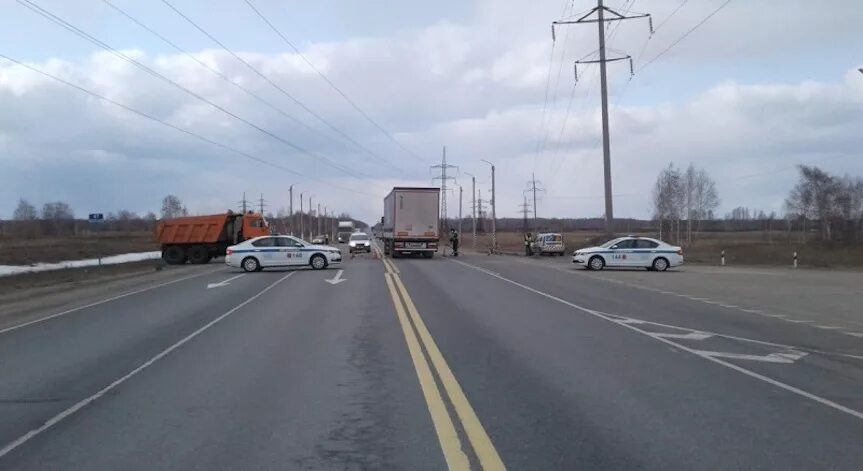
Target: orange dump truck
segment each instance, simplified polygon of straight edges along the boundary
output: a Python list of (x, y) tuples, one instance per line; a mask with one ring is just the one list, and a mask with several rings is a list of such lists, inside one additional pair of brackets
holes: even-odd
[(225, 255), (227, 247), (258, 236), (270, 235), (268, 224), (262, 215), (250, 212), (245, 214), (229, 212), (221, 214), (183, 217), (162, 220), (156, 225), (155, 236), (161, 246), (163, 260), (169, 264), (182, 264), (188, 261), (194, 264), (206, 264), (214, 257)]

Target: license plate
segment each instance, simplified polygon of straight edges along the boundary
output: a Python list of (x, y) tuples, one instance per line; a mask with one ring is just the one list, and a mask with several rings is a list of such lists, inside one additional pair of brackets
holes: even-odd
[(407, 243), (406, 244), (406, 248), (419, 249), (425, 248), (426, 244), (422, 242), (409, 242)]

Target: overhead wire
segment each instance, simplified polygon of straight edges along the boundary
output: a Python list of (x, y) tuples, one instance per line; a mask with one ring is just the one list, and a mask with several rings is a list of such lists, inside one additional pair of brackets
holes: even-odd
[(723, 9), (732, 1), (730, 0), (726, 0), (726, 1), (697, 23), (697, 24), (687, 31), (677, 39), (647, 62), (636, 69), (636, 73), (640, 72), (649, 66), (677, 45)]
[[(556, 104), (560, 80), (566, 53), (570, 28), (567, 28), (564, 36), (559, 69), (554, 84), (551, 105), (551, 109), (555, 108)], [(535, 153), (534, 166), (534, 170), (544, 154), (550, 131), (551, 121), (549, 121), (542, 138), (537, 158)], [(568, 7), (569, 7), (570, 11), (574, 8), (574, 0), (570, 0)]]
[(102, 48), (117, 57), (129, 63), (146, 72), (153, 77), (161, 80), (205, 103), (267, 136), (291, 148), (296, 151), (322, 161), (350, 176), (371, 181), (367, 176), (336, 163), (322, 156), (316, 154), (228, 110), (220, 105), (193, 91), (144, 64), (130, 57), (38, 5), (30, 0), (17, 0), (18, 3), (52, 22)]
[(405, 146), (388, 131), (384, 128), (337, 86), (332, 82), (330, 78), (319, 69), (252, 3), (251, 0), (244, 0), (245, 2), (256, 15), (278, 36), (313, 70), (335, 91), (349, 104), (369, 122), (389, 139), (406, 152), (413, 157), (423, 162), (426, 162), (411, 150)]
[(104, 3), (140, 27), (201, 66), (224, 81), (230, 84), (282, 116), (299, 125), (315, 135), (322, 137), (327, 137), (323, 132), (310, 126), (289, 113), (282, 108), (276, 105), (245, 87), (237, 81), (232, 79), (217, 69), (206, 63), (161, 34), (109, 0), (103, 0)]
[(161, 119), (145, 112), (136, 109), (55, 75), (4, 54), (0, 53), (0, 58), (46, 77), (129, 112), (214, 146), (246, 158), (289, 173), (299, 177), (308, 178), (337, 189), (359, 194), (370, 196), (376, 195), (337, 185), (322, 179), (306, 175), (300, 172), (222, 143), (209, 138)]
[[(542, 136), (545, 124), (545, 119), (548, 108), (548, 102), (551, 77), (554, 61), (554, 54), (556, 45), (556, 41), (552, 41), (552, 46), (550, 52), (544, 96), (544, 101), (539, 128), (538, 135)], [(541, 140), (537, 138), (536, 148), (533, 159), (534, 170), (536, 169), (537, 161), (540, 150)], [(570, 4), (570, 0), (566, 0), (564, 6), (561, 16), (562, 18), (565, 14)]]
[(354, 145), (359, 149), (368, 155), (383, 162), (387, 162), (387, 160), (368, 149), (331, 123), (322, 116), (317, 113), (276, 83), (269, 77), (229, 48), (222, 42), (182, 12), (168, 0), (160, 0), (178, 15), (200, 32), (206, 36), (231, 56), (273, 87), (297, 105), (316, 118), (322, 123), (334, 132)]

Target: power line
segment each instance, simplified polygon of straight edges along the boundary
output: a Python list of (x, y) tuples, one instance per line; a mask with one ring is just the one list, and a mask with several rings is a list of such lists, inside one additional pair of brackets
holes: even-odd
[[(545, 119), (548, 108), (549, 88), (550, 88), (551, 74), (553, 67), (556, 41), (553, 41), (549, 57), (549, 62), (545, 87), (544, 100), (538, 135), (542, 136), (545, 129)], [(542, 145), (544, 149), (544, 142), (537, 138), (537, 144), (534, 156), (534, 169), (536, 168), (538, 156)], [(569, 0), (566, 0), (561, 16), (563, 18), (570, 5), (575, 4)]]
[(282, 166), (251, 154), (237, 149), (175, 125), (144, 112), (133, 108), (52, 74), (0, 53), (1, 58), (84, 93), (125, 110), (138, 116), (152, 121), (222, 149), (249, 159), (298, 176), (315, 180), (340, 190), (371, 196), (378, 196), (373, 194), (363, 192), (333, 184), (323, 180), (305, 175), (290, 168)]
[(175, 43), (162, 35), (124, 10), (108, 0), (103, 0), (104, 3), (122, 15), (176, 50), (203, 67), (226, 82), (239, 89), (259, 102), (295, 123), (303, 127), (310, 132), (322, 137), (326, 137), (322, 132), (308, 125), (269, 101), (245, 87), (218, 70), (212, 67)]
[(183, 13), (167, 0), (160, 0), (166, 5), (200, 32), (218, 45), (238, 61), (277, 90), (317, 119), (333, 131), (356, 146), (358, 148), (370, 156), (383, 162), (388, 162), (387, 160), (379, 156), (356, 141), (306, 105), (301, 101), (292, 95), (255, 67), (242, 58), (214, 36)]
[(676, 13), (681, 10), (684, 5), (689, 1), (687, 0), (682, 0), (678, 6), (664, 19), (656, 26), (655, 31), (659, 31)]
[(373, 119), (351, 99), (322, 72), (278, 29), (254, 5), (250, 0), (243, 0), (270, 29), (276, 34), (292, 49), (334, 90), (368, 121), (397, 145), (413, 157), (422, 161), (424, 160), (406, 147), (391, 134)]
[[(560, 79), (562, 72), (564, 62), (568, 43), (569, 29), (567, 29), (563, 41), (560, 63), (553, 90), (551, 108), (555, 109), (558, 94)], [(541, 159), (544, 154), (550, 131), (551, 121), (550, 117), (541, 141), (539, 149), (538, 156), (535, 153), (534, 164), (534, 170), (535, 170), (539, 159)], [(553, 43), (556, 42), (555, 37), (554, 23), (552, 26), (552, 33)], [(574, 4), (574, 0), (570, 0), (569, 10), (572, 11)]]
[(635, 72), (640, 72), (657, 60), (682, 41), (698, 28), (704, 24), (715, 15), (729, 4), (732, 0), (726, 0), (726, 1), (686, 32), (670, 45), (643, 65), (638, 68)]
[(275, 134), (232, 112), (195, 92), (142, 63), (130, 57), (45, 9), (30, 0), (17, 0), (18, 3), (52, 22), (109, 52), (113, 55), (129, 63), (146, 72), (153, 77), (161, 80), (205, 103), (264, 134), (299, 152), (323, 161), (329, 165), (353, 177), (368, 180), (368, 177), (314, 153)]

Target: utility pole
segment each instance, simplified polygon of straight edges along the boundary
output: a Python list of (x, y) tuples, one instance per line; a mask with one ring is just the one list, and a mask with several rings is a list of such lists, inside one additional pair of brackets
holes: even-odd
[(300, 230), (299, 237), (303, 240), (304, 228), (303, 204), (303, 194), (301, 191), (300, 196)]
[(447, 169), (451, 168), (458, 169), (457, 166), (447, 164), (446, 159), (446, 148), (444, 145), (442, 156), (442, 162), (438, 165), (431, 166), (429, 170), (440, 169), (440, 176), (434, 176), (431, 180), (440, 180), (441, 188), (441, 224), (440, 233), (443, 234), (446, 232), (448, 226), (447, 221), (447, 184), (448, 180), (455, 180), (455, 177), (447, 175)]
[(264, 213), (265, 201), (263, 197), (263, 193), (261, 193), (260, 196), (259, 202), (260, 214), (263, 215)]
[(542, 183), (535, 178), (535, 174), (532, 173), (532, 179), (528, 183), (528, 187), (525, 192), (532, 191), (533, 215), (533, 229), (535, 233), (539, 230), (538, 226), (537, 205), (537, 191), (542, 192), (546, 190), (537, 186)]
[(529, 208), (530, 206), (527, 201), (526, 195), (523, 195), (524, 199), (524, 203), (519, 206), (523, 215), (523, 232), (526, 233), (528, 232), (528, 224), (527, 219), (528, 213), (533, 212)]
[(481, 189), (479, 189), (478, 191), (477, 189), (478, 197), (478, 212), (483, 232), (485, 232), (485, 223), (484, 221), (485, 217), (483, 201), (481, 197)]
[(496, 209), (495, 186), (495, 165), (491, 162), (484, 159), (480, 159), (484, 162), (487, 163), (491, 166), (491, 171), (492, 185), (491, 190), (492, 194), (490, 204), (491, 202), (492, 218), (491, 222), (492, 226), (492, 245), (491, 249), (492, 253), (497, 253), (496, 225)]
[(245, 214), (247, 211), (247, 204), (248, 202), (246, 198), (246, 194), (247, 193), (243, 192), (243, 196), (241, 202), (240, 202), (242, 210), (242, 214)]
[(294, 229), (293, 206), (293, 186), (295, 185), (290, 185), (289, 190), (289, 209), (290, 231), (290, 235), (294, 235)]
[(476, 220), (477, 215), (476, 212), (476, 187), (475, 176), (466, 172), (464, 173), (471, 177), (472, 183), (471, 205), (472, 211), (472, 246), (473, 250), (477, 250), (476, 249), (477, 221)]
[(458, 231), (459, 237), (461, 237), (462, 229), (462, 214), (463, 204), (462, 206), (463, 200), (463, 188), (460, 184), (459, 187), (459, 214)]
[(317, 206), (317, 210), (316, 214), (317, 218), (317, 225), (316, 223), (317, 230), (317, 234), (320, 235), (321, 233), (321, 218), (320, 213), (321, 215), (320, 208), (320, 203), (318, 203)]
[(328, 232), (328, 228), (327, 230), (328, 222), (328, 210), (326, 204), (324, 207), (324, 213), (323, 211), (324, 218), (322, 228), (322, 229), (318, 231), (322, 233), (322, 235), (329, 233)]
[[(598, 29), (599, 60), (579, 60), (574, 63), (576, 79), (578, 81), (577, 64), (599, 63), (600, 69), (600, 78), (603, 137), (603, 158), (605, 205), (605, 218), (606, 232), (611, 235), (614, 231), (614, 222), (612, 196), (611, 163), (610, 148), (610, 136), (608, 110), (608, 92), (606, 66), (607, 62), (623, 60), (629, 60), (630, 66), (630, 73), (634, 74), (632, 60), (630, 55), (608, 59), (606, 53), (605, 23), (615, 21), (640, 18), (648, 18), (651, 36), (654, 32), (651, 15), (647, 14), (638, 14), (627, 16), (603, 6), (603, 0), (597, 0), (597, 7), (576, 20), (556, 21), (552, 22), (552, 39), (555, 40), (555, 25), (578, 24), (596, 22)], [(596, 12), (596, 18), (590, 17)], [(607, 12), (610, 16), (606, 17)]]
[(312, 195), (310, 195), (308, 200), (309, 202), (308, 206), (309, 210), (309, 219), (308, 232), (309, 240), (313, 237), (312, 230), (313, 232), (312, 221), (313, 208), (312, 201)]

